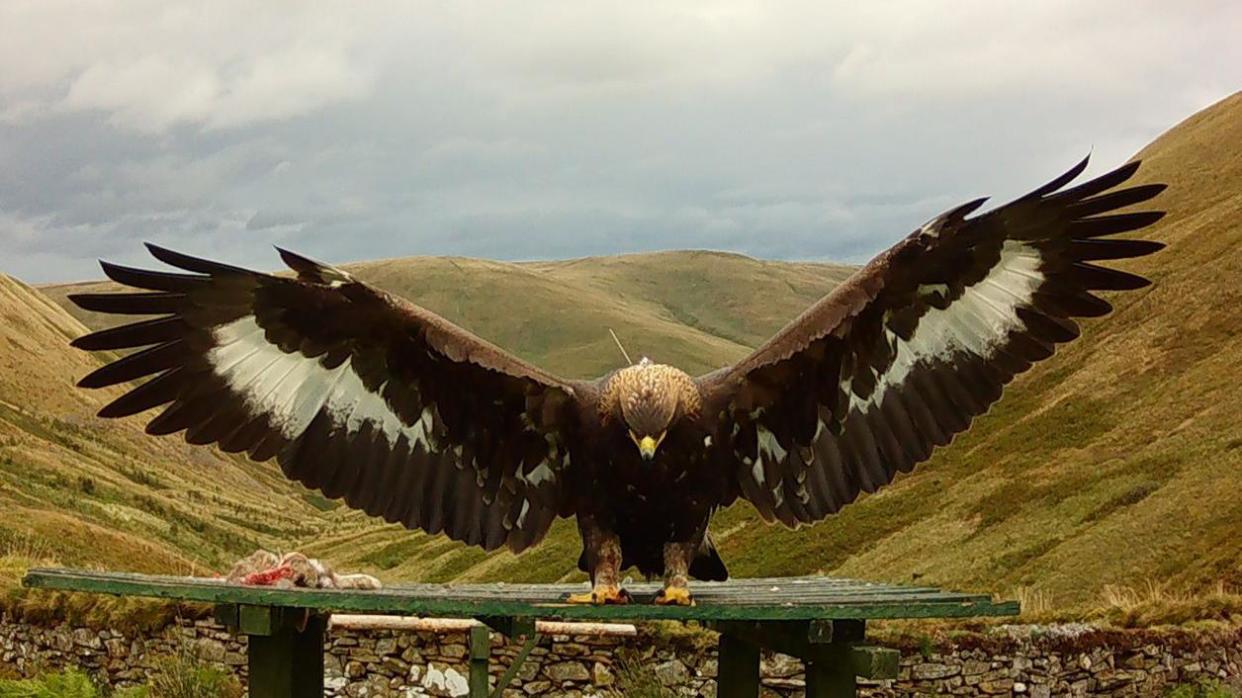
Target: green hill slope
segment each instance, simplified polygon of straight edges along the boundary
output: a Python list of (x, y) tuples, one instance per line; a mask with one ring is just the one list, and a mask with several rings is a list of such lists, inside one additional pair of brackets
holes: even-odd
[(156, 440), (144, 434), (136, 421), (104, 422), (93, 415), (116, 391), (95, 394), (75, 389), (71, 382), (99, 364), (97, 359), (68, 348), (66, 342), (86, 329), (41, 293), (0, 274), (0, 512), (0, 556), (50, 557), (66, 564), (116, 566), (139, 570), (216, 569), (258, 545), (279, 546), (314, 535), (326, 525), (322, 512), (311, 505), (305, 491), (284, 481), (270, 466), (247, 463), (208, 449), (191, 448), (176, 440)]
[[(1242, 397), (1236, 388), (1242, 360), (1242, 131), (1242, 96), (1236, 95), (1178, 125), (1139, 154), (1147, 163), (1139, 178), (1172, 185), (1158, 202), (1171, 214), (1145, 235), (1171, 243), (1165, 252), (1124, 265), (1155, 280), (1153, 288), (1112, 297), (1118, 312), (1084, 324), (1084, 338), (1015, 382), (996, 409), (914, 473), (819, 525), (793, 531), (762, 524), (745, 503), (719, 514), (713, 525), (723, 555), (736, 575), (789, 574), (817, 571), (990, 590), (1034, 587), (1059, 604), (1091, 603), (1106, 584), (1139, 585), (1152, 581), (1188, 587), (1242, 583)], [(594, 376), (618, 364), (607, 329), (614, 328), (631, 351), (700, 372), (736, 359), (848, 274), (846, 267), (765, 262), (719, 253), (684, 252), (526, 264), (418, 258), (349, 265), (358, 275), (415, 300), (554, 371), (574, 376)], [(544, 545), (517, 558), (505, 552), (489, 556), (445, 540), (381, 525), (351, 511), (325, 513), (332, 525), (302, 539), (312, 552), (395, 579), (475, 579), (548, 580), (571, 576), (579, 545), (571, 522), (559, 522)], [(43, 289), (58, 301), (75, 286)], [(97, 326), (100, 318), (79, 314), (84, 323)]]

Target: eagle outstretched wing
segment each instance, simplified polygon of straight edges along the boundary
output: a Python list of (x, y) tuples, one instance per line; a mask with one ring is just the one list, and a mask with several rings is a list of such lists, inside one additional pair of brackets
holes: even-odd
[(150, 377), (102, 409), (102, 417), (122, 417), (161, 407), (146, 429), (151, 435), (184, 432), (190, 444), (211, 444), (261, 461), (275, 457), (287, 476), (375, 516), (493, 550), (503, 544), (518, 552), (541, 540), (561, 506), (569, 457), (566, 444), (575, 428), (574, 387), (416, 305), (396, 299), (339, 270), (281, 250), (282, 259), (299, 274), (296, 279), (265, 274), (198, 259), (148, 245), (155, 258), (190, 273), (165, 273), (102, 265), (110, 279), (143, 292), (75, 295), (72, 302), (92, 311), (157, 317), (83, 336), (72, 343), (86, 350), (140, 350), (106, 365), (80, 380), (81, 387), (97, 388)]
[(1165, 188), (1161, 183), (1115, 189), (1138, 170), (1138, 161), (1070, 189), (1062, 189), (1086, 167), (1085, 159), (1068, 172), (1016, 201), (974, 217), (969, 217), (985, 200), (972, 201), (932, 220), (877, 257), (738, 364), (696, 379), (712, 414), (719, 419), (717, 443), (724, 450), (735, 493), (749, 500), (764, 518), (792, 525), (820, 520), (866, 492), (874, 491), (929, 457), (934, 447), (946, 444), (1000, 397), (1004, 385), (1080, 333), (1073, 317), (1101, 316), (1112, 308), (1092, 291), (1138, 289), (1150, 283), (1141, 277), (1095, 265), (1094, 261), (1137, 257), (1162, 249), (1161, 242), (1107, 238), (1155, 223), (1163, 212), (1116, 212), (1152, 198)]

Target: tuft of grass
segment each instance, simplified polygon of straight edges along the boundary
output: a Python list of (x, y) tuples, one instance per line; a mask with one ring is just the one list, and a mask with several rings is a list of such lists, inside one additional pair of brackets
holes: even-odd
[(210, 617), (210, 606), (202, 604), (186, 604), (150, 599), (28, 589), (19, 588), (20, 579), (30, 567), (48, 565), (53, 561), (0, 555), (0, 611), (10, 614), (14, 618), (37, 624), (51, 624), (62, 622), (98, 629), (107, 629), (131, 633), (151, 632), (168, 626), (180, 618), (200, 619)]
[(678, 695), (675, 690), (662, 684), (651, 669), (649, 662), (645, 662), (639, 655), (631, 651), (624, 651), (617, 654), (613, 667), (616, 683), (609, 694), (610, 698), (674, 698)]
[(233, 675), (213, 666), (200, 662), (188, 654), (177, 654), (158, 661), (149, 681), (149, 698), (242, 698), (243, 690), (238, 680)]
[(1020, 604), (1021, 611), (1023, 616), (1038, 616), (1053, 611), (1055, 607), (1053, 602), (1052, 595), (1045, 590), (1028, 586), (1020, 586), (1015, 588), (1010, 596)]
[(1180, 625), (1208, 621), (1218, 622), (1232, 625), (1242, 623), (1242, 595), (1220, 583), (1212, 590), (1195, 592), (1174, 590), (1167, 585), (1150, 580), (1139, 588), (1107, 585), (1102, 592), (1103, 604), (1091, 614), (1092, 618), (1117, 627), (1150, 627), (1158, 625)]
[(1239, 693), (1217, 680), (1201, 680), (1194, 682), (1178, 684), (1168, 691), (1167, 698), (1238, 698)]
[(924, 634), (920, 634), (917, 638), (917, 645), (919, 653), (925, 661), (930, 660), (935, 653), (936, 648), (934, 640), (930, 635)]
[(98, 683), (76, 667), (54, 672), (46, 672), (32, 678), (0, 678), (0, 698), (243, 698), (243, 689), (236, 677), (218, 668), (204, 664), (185, 654), (158, 659), (147, 685), (115, 689)]

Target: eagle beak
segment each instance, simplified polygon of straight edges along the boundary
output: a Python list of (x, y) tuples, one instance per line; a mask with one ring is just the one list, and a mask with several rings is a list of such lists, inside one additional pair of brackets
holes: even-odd
[(638, 443), (638, 448), (643, 459), (649, 461), (653, 459), (659, 442), (650, 436), (644, 436)]
[(662, 432), (658, 437), (644, 436), (640, 438), (631, 431), (631, 438), (638, 447), (643, 460), (650, 461), (654, 458), (656, 451), (663, 441), (668, 432)]

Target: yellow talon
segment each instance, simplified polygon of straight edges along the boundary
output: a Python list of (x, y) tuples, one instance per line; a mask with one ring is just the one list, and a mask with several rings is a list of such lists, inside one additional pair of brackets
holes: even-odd
[(566, 598), (566, 602), (572, 604), (613, 605), (621, 605), (628, 604), (630, 599), (628, 592), (618, 587), (602, 587), (586, 593), (572, 594)]
[(688, 587), (665, 587), (656, 595), (655, 602), (658, 605), (694, 606), (695, 604)]

